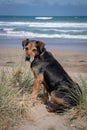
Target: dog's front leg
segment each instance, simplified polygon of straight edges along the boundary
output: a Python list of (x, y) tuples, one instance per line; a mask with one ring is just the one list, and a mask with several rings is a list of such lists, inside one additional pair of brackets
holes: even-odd
[(43, 81), (43, 76), (44, 75), (40, 74), (35, 78), (34, 85), (32, 94), (32, 98), (33, 104), (35, 102), (38, 95), (39, 90), (41, 85)]
[(43, 98), (44, 104), (46, 104), (49, 98), (48, 93), (45, 87), (44, 86), (43, 92), (44, 100)]

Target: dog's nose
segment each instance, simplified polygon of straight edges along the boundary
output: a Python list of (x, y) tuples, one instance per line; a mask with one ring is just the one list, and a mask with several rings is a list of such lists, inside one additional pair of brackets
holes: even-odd
[(25, 61), (30, 61), (30, 57), (28, 56), (26, 56), (25, 59)]

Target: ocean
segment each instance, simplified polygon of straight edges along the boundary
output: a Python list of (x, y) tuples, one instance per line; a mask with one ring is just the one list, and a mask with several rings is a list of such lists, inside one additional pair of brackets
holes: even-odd
[(21, 42), (22, 40), (27, 38), (32, 39), (41, 40), (47, 44), (45, 45), (49, 48), (69, 49), (80, 50), (87, 50), (87, 16), (53, 16), (45, 17), (27, 16), (0, 16), (0, 45), (3, 46), (15, 46), (19, 47), (21, 46)]

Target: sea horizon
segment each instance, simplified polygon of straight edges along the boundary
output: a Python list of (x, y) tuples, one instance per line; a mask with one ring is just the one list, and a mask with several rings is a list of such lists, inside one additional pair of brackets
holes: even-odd
[(30, 39), (41, 40), (47, 44), (45, 45), (49, 48), (69, 49), (74, 50), (87, 50), (87, 16), (0, 16), (0, 46), (7, 46), (20, 47), (21, 45), (21, 41), (24, 39), (28, 38)]

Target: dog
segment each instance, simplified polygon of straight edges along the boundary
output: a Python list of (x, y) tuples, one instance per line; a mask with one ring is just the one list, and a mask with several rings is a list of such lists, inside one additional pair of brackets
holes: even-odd
[[(73, 106), (77, 105), (79, 102), (80, 97), (82, 93), (81, 89), (78, 84), (74, 82), (61, 65), (54, 57), (51, 53), (46, 50), (45, 45), (46, 44), (41, 41), (39, 41), (27, 39), (23, 41), (22, 42), (23, 49), (25, 49), (25, 53), (26, 57), (25, 59), (30, 62), (30, 66), (32, 71), (34, 75), (34, 85), (32, 95), (32, 99), (35, 101), (38, 95), (38, 94), (41, 84), (43, 84), (44, 88), (44, 99), (46, 106), (47, 110), (50, 112), (56, 112), (67, 109), (67, 108), (71, 108)], [(50, 101), (48, 101), (48, 98), (50, 94)]]

